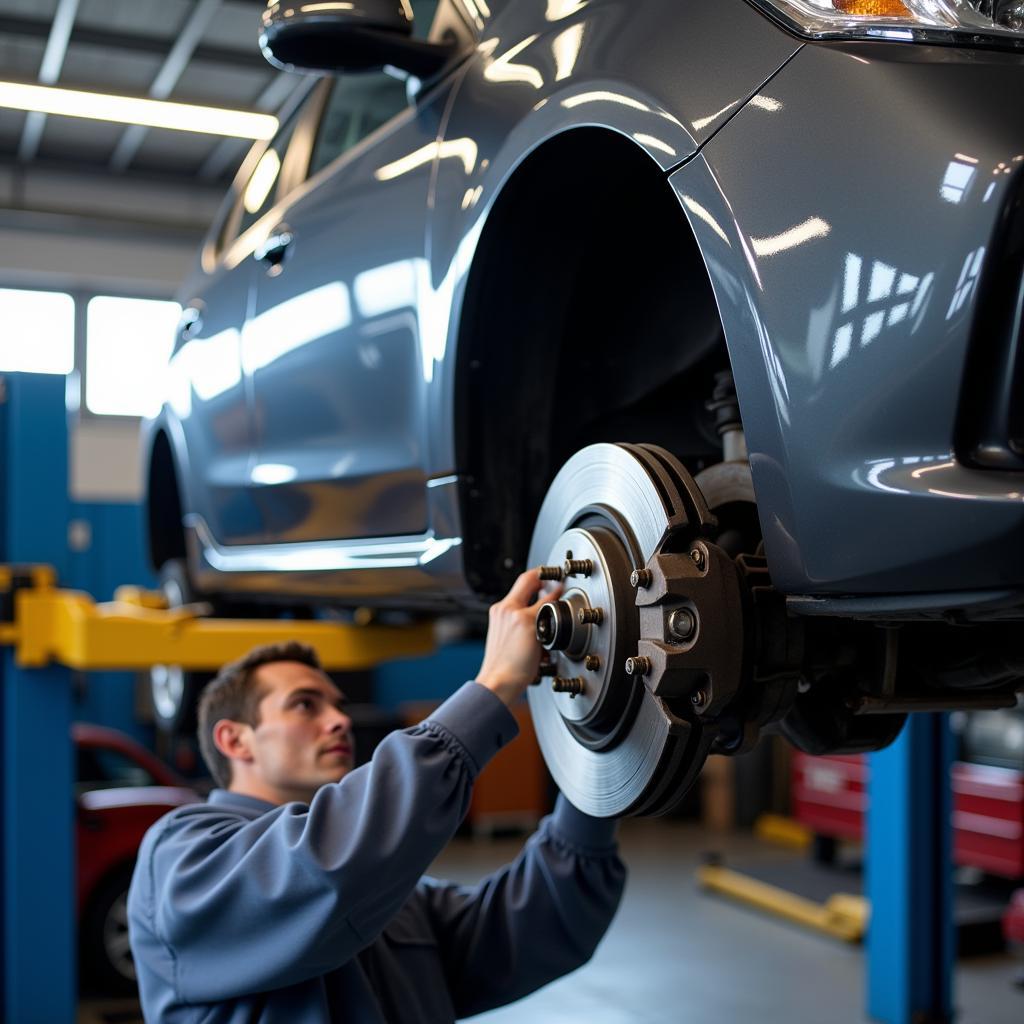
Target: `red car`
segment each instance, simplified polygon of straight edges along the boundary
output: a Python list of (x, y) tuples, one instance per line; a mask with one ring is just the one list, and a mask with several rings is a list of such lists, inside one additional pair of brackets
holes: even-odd
[(116, 730), (77, 722), (71, 730), (77, 757), (76, 780), (77, 900), (82, 987), (108, 992), (133, 990), (136, 978), (128, 941), (127, 918), (127, 892), (138, 849), (145, 831), (160, 817), (177, 806), (198, 800), (200, 795), (189, 784), (138, 743)]

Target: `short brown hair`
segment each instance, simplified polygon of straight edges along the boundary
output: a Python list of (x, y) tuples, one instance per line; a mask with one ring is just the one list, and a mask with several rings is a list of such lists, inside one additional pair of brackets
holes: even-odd
[(226, 719), (244, 723), (254, 727), (259, 724), (259, 705), (264, 693), (255, 684), (255, 672), (259, 667), (277, 662), (289, 661), (300, 662), (322, 672), (322, 665), (316, 652), (312, 647), (295, 641), (258, 646), (237, 660), (223, 666), (215, 677), (203, 689), (198, 706), (198, 742), (203, 759), (218, 786), (226, 789), (231, 783), (231, 762), (216, 746), (213, 736), (214, 727), (219, 720)]

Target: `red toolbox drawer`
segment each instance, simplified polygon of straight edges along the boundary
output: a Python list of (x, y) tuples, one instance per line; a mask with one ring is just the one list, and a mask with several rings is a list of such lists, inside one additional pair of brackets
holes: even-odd
[(957, 864), (974, 866), (989, 872), (1010, 878), (1024, 877), (1024, 773), (1011, 769), (957, 762), (953, 767), (952, 776), (953, 795), (954, 859)]
[[(953, 808), (953, 856), (956, 864), (975, 867), (1008, 878), (1024, 878), (1024, 773), (1014, 769), (956, 762), (952, 772)], [(793, 817), (817, 834), (857, 841), (863, 837), (863, 817), (867, 807), (868, 760), (861, 755), (834, 755), (814, 757), (797, 752), (793, 755), (792, 782)]]
[(817, 834), (852, 840), (860, 840), (863, 833), (863, 817), (867, 804), (867, 792), (868, 762), (860, 755), (835, 755), (815, 757), (795, 751), (792, 760), (792, 801), (794, 817)]

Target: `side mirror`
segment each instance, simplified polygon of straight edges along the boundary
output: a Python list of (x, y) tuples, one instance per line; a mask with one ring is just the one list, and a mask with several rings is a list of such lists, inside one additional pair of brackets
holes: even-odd
[(263, 11), (259, 44), (266, 59), (280, 69), (292, 71), (335, 72), (372, 70), (389, 65), (421, 78), (429, 77), (438, 71), (453, 53), (451, 47), (411, 38), (413, 17), (407, 0), (357, 0), (312, 3), (299, 0), (277, 0)]

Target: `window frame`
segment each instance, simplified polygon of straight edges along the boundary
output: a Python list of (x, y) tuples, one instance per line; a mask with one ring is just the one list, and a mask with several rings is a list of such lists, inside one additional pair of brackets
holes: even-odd
[(292, 131), (292, 135), (281, 157), (281, 167), (272, 190), (273, 201), (264, 214), (248, 226), (248, 231), (276, 208), (280, 203), (303, 179), (296, 180), (294, 168), (301, 165), (301, 151), (293, 156), (292, 150), (305, 145), (308, 151), (311, 145), (309, 122), (314, 109), (322, 103), (323, 79), (310, 76), (309, 80), (293, 94), (280, 113), (280, 126), (272, 138), (254, 145), (243, 161), (229, 191), (230, 203), (226, 204), (227, 212), (210, 235), (214, 240), (214, 259), (218, 266), (223, 264), (225, 255), (233, 248), (243, 233), (239, 229), (243, 214), (243, 202), (245, 190), (263, 155), (288, 131)]
[[(110, 297), (164, 301), (178, 301), (177, 295), (169, 292), (157, 293), (148, 290), (132, 288), (130, 283), (123, 287), (119, 285), (116, 290), (104, 287), (62, 287), (56, 284), (36, 284), (0, 276), (0, 288), (64, 294), (70, 295), (74, 304), (73, 331), (73, 367), (66, 376), (68, 395), (68, 411), (81, 422), (85, 421), (110, 423), (115, 422), (138, 426), (146, 418), (141, 416), (95, 413), (87, 408), (85, 402), (85, 387), (87, 371), (87, 312), (89, 300), (96, 297)], [(0, 376), (23, 371), (0, 371)]]
[[(12, 290), (67, 295), (71, 297), (73, 305), (72, 330), (72, 369), (65, 375), (66, 379), (71, 377), (78, 368), (79, 351), (78, 347), (79, 317), (79, 308), (78, 297), (81, 291), (71, 287), (63, 287), (53, 284), (38, 285), (22, 281), (0, 278), (0, 288)], [(25, 371), (11, 370), (0, 370), (0, 376)], [(59, 374), (46, 374), (50, 376), (62, 376)]]
[[(140, 425), (147, 417), (143, 415), (95, 412), (88, 407), (86, 399), (88, 384), (88, 306), (93, 298), (118, 298), (149, 301), (172, 302), (182, 305), (176, 295), (165, 295), (159, 296), (148, 293), (89, 289), (72, 293), (75, 303), (75, 361), (72, 371), (68, 374), (69, 386), (77, 388), (76, 402), (77, 406), (76, 413), (80, 422), (122, 422), (128, 424)], [(176, 332), (172, 337), (172, 349), (177, 336)]]

